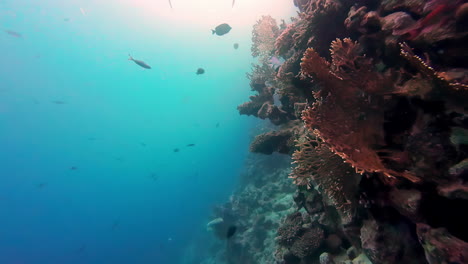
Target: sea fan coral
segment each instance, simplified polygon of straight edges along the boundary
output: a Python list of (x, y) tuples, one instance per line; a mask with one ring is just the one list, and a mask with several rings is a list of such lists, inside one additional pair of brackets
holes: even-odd
[(382, 107), (383, 94), (391, 89), (391, 83), (387, 77), (373, 70), (369, 60), (359, 54), (360, 48), (358, 44), (346, 38), (344, 41), (338, 40), (334, 41), (331, 46), (332, 64), (319, 56), (314, 50), (309, 48), (305, 53), (301, 64), (302, 74), (312, 78), (321, 84), (322, 90), (314, 95), (317, 100), (312, 107), (304, 110), (302, 118), (307, 128), (325, 142), (333, 152), (337, 154), (354, 167), (358, 173), (369, 172), (378, 172), (390, 177), (398, 176), (406, 178), (412, 181), (418, 181), (418, 178), (408, 172), (398, 172), (386, 167), (378, 155), (378, 151), (382, 152), (384, 148), (384, 133), (383, 129), (384, 115)]
[(347, 164), (343, 162), (342, 158), (331, 152), (328, 147), (318, 140), (312, 139), (308, 137), (302, 137), (297, 142), (298, 149), (293, 153), (294, 166), (289, 177), (294, 179), (294, 184), (301, 185), (315, 186), (327, 198), (326, 202), (336, 208), (340, 215), (343, 224), (347, 224), (351, 222), (354, 216), (357, 207), (356, 194), (358, 190), (358, 185), (360, 178), (358, 174), (354, 173), (351, 167)]
[(264, 16), (253, 26), (252, 35), (252, 42), (253, 44), (251, 48), (252, 56), (255, 57), (260, 57), (261, 60), (265, 60), (273, 54), (275, 46), (275, 41), (279, 34), (279, 28), (275, 19), (268, 15), (269, 16)]

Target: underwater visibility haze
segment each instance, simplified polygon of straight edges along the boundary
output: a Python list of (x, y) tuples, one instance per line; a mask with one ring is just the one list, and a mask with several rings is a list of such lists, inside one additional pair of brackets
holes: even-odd
[[(4, 53), (0, 68), (0, 164), (1, 181), (0, 190), (0, 263), (177, 263), (182, 250), (204, 226), (213, 205), (226, 199), (232, 190), (248, 149), (248, 135), (244, 132), (253, 121), (239, 116), (235, 108), (250, 94), (245, 73), (251, 69), (250, 28), (259, 14), (270, 12), (271, 8), (260, 8), (258, 4), (239, 1), (233, 8), (230, 1), (172, 1), (173, 9), (164, 1), (20, 1), (0, 2), (0, 48)], [(222, 38), (211, 34), (211, 29), (226, 21), (232, 25), (233, 31)], [(129, 55), (150, 65), (152, 69), (145, 69), (127, 60)], [(285, 10), (276, 11), (277, 15), (288, 16), (295, 7), (288, 5), (289, 13)], [(207, 71), (202, 75), (195, 74), (201, 66)], [(241, 43), (238, 50), (231, 47), (235, 43)]]
[(0, 1), (0, 222), (0, 264), (319, 264), (468, 263), (468, 218), (464, 213), (468, 207), (468, 0), (456, 0), (98, 0), (43, 1), (7, 0)]

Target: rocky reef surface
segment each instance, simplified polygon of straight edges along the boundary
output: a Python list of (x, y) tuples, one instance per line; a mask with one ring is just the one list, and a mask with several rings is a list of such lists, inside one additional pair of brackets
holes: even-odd
[[(259, 58), (248, 75), (251, 88), (256, 94), (238, 108), (240, 114), (253, 116), (270, 121), (276, 129), (256, 136), (249, 150), (258, 154), (252, 158), (238, 190), (229, 201), (215, 210), (213, 218), (223, 220), (210, 226), (214, 234), (224, 240), (212, 249), (218, 253), (203, 263), (318, 263), (322, 264), (343, 263), (468, 263), (468, 218), (464, 212), (468, 207), (468, 1), (420, 0), (294, 0), (300, 11), (288, 24), (284, 21), (279, 24), (269, 16), (262, 17), (253, 28), (252, 56)], [(226, 229), (234, 225), (238, 229), (232, 237), (225, 238)]]

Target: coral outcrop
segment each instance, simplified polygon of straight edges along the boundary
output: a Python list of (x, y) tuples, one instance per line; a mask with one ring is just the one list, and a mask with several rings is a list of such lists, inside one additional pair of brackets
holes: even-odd
[[(253, 140), (250, 151), (273, 156), (275, 152), (292, 156), (291, 171), (275, 170), (271, 163), (257, 160), (254, 167), (263, 173), (263, 178), (244, 179), (241, 190), (228, 207), (237, 212), (246, 231), (234, 241), (225, 263), (467, 263), (468, 219), (462, 212), (468, 207), (468, 7), (467, 1), (419, 0), (294, 0), (294, 4), (299, 10), (298, 15), (280, 26), (270, 17), (262, 17), (254, 27), (252, 53), (260, 59), (249, 75), (251, 90), (257, 93), (238, 108), (240, 113), (268, 120), (274, 127), (273, 131), (264, 131)], [(287, 174), (296, 190), (293, 194), (283, 178)]]

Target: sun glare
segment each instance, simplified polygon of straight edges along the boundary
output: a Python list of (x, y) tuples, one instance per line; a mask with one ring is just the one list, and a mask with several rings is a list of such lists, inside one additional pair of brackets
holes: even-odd
[(232, 0), (169, 0), (141, 0), (127, 0), (127, 3), (145, 12), (146, 14), (170, 23), (192, 23), (207, 26), (211, 26), (215, 23), (232, 23), (241, 26), (251, 25), (263, 15), (270, 15), (277, 19), (287, 19), (294, 15), (295, 10), (292, 6), (289, 0), (235, 0), (234, 5)]

